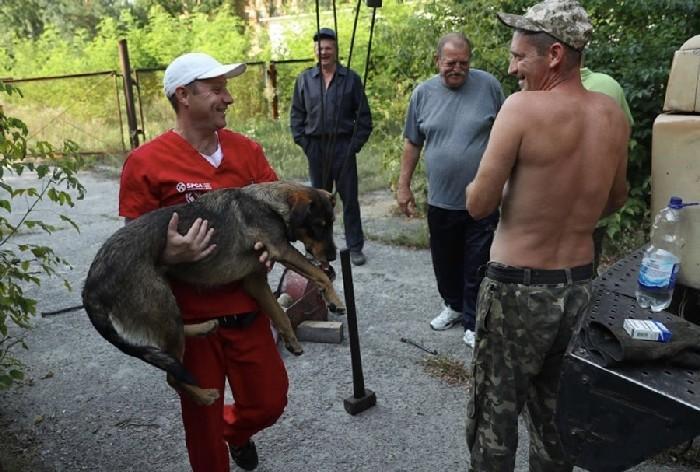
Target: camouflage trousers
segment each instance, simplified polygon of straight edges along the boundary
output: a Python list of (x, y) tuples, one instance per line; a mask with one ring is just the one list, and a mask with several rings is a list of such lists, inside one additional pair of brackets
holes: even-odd
[(514, 470), (518, 436), (518, 416), (523, 411), (530, 437), (529, 471), (544, 472), (572, 471), (573, 467), (563, 454), (555, 424), (555, 412), (561, 365), (566, 348), (578, 320), (584, 312), (591, 298), (591, 282), (587, 281), (555, 285), (528, 285), (500, 282), (486, 277), (480, 287), (477, 305), (476, 336), (472, 367), (472, 382), (467, 408), (467, 444), (471, 454), (470, 472), (510, 472)]

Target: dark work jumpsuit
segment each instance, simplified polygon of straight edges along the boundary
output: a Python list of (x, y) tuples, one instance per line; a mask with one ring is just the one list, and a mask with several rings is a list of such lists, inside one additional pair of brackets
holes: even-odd
[(361, 251), (364, 243), (358, 194), (358, 185), (356, 155), (367, 141), (372, 131), (372, 122), (370, 110), (360, 77), (352, 70), (337, 64), (335, 74), (327, 89), (323, 83), (323, 78), (318, 66), (305, 70), (296, 78), (290, 116), (290, 124), (294, 142), (304, 150), (308, 160), (309, 174), (312, 186), (331, 191), (334, 183), (342, 200), (346, 242), (348, 249), (352, 251)]

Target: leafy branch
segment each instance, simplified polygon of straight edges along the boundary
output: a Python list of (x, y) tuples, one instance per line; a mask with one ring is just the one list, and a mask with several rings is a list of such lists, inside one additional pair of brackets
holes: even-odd
[[(37, 301), (24, 293), (29, 286), (40, 286), (44, 277), (59, 276), (58, 267), (72, 268), (68, 261), (58, 256), (50, 246), (16, 242), (23, 230), (38, 230), (50, 234), (56, 231), (56, 227), (39, 219), (32, 218), (39, 204), (47, 201), (62, 207), (74, 207), (74, 198), (83, 199), (85, 190), (77, 177), (78, 170), (83, 167), (84, 161), (77, 153), (78, 145), (68, 139), (58, 151), (49, 143), (40, 141), (30, 146), (28, 142), (28, 128), (21, 120), (6, 115), (0, 106), (0, 389), (5, 389), (24, 377), (23, 365), (11, 352), (18, 347), (27, 348), (24, 338), (26, 330), (31, 328), (30, 320), (36, 313)], [(17, 187), (8, 182), (7, 176), (21, 176), (24, 172), (33, 173), (36, 178), (38, 188), (34, 186)], [(21, 95), (19, 89), (0, 81), (0, 93)], [(59, 214), (60, 219), (79, 231), (78, 225), (66, 214)], [(19, 199), (25, 199), (26, 209), (16, 211), (13, 204)], [(64, 277), (63, 284), (70, 290), (70, 285)]]

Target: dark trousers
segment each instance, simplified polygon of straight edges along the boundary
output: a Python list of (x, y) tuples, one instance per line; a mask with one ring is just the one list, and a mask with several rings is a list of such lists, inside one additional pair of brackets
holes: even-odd
[(483, 277), (479, 275), (479, 268), (489, 261), (490, 249), (499, 216), (498, 212), (480, 220), (474, 220), (466, 210), (448, 210), (429, 205), (427, 217), (430, 239), (431, 255), (439, 293), (446, 305), (454, 310), (463, 312), (463, 323), (465, 328), (473, 331), (475, 326), (476, 303), (479, 287)]
[[(312, 186), (316, 188), (323, 188), (332, 192), (334, 182), (343, 204), (343, 216), (345, 235), (347, 248), (353, 251), (359, 251), (363, 249), (364, 241), (361, 219), (360, 207), (358, 199), (358, 182), (356, 160), (355, 154), (346, 155), (350, 141), (350, 137), (340, 135), (335, 137), (335, 148), (330, 152), (326, 149), (333, 138), (308, 137), (305, 152), (308, 160), (309, 174)], [(328, 176), (323, 176), (325, 171)]]

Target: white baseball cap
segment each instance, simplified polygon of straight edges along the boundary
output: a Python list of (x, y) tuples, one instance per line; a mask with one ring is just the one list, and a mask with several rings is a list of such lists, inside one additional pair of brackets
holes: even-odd
[(223, 65), (212, 57), (203, 53), (186, 53), (173, 60), (166, 69), (163, 80), (163, 86), (166, 96), (169, 97), (173, 95), (177, 87), (184, 86), (196, 80), (213, 78), (223, 76), (227, 78), (235, 77), (243, 73), (246, 69), (246, 63), (238, 63)]

